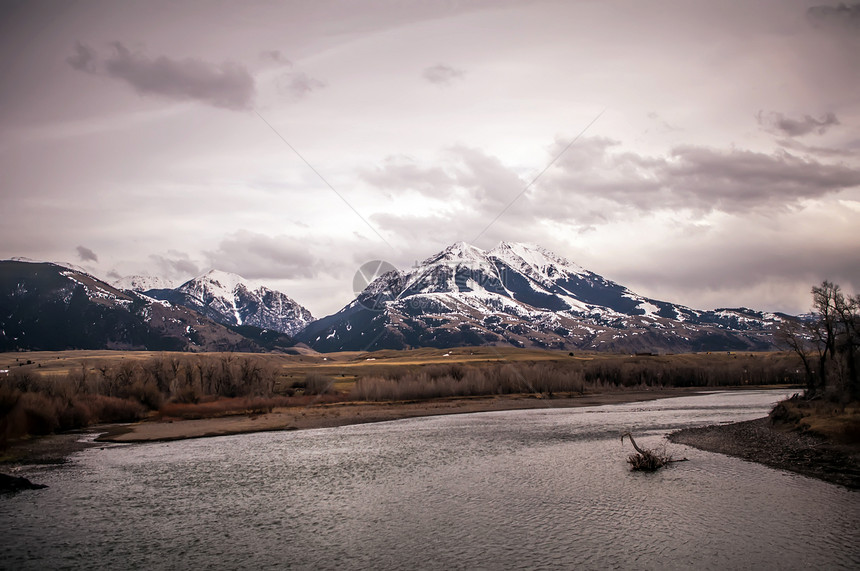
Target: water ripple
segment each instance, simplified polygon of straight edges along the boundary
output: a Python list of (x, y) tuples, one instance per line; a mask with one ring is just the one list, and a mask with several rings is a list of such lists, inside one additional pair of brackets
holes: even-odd
[(857, 492), (747, 462), (680, 446), (672, 449), (692, 460), (652, 474), (631, 473), (624, 462), (629, 450), (620, 443), (619, 433), (633, 428), (642, 445), (657, 446), (668, 431), (689, 426), (761, 417), (780, 395), (759, 390), (581, 409), (500, 412), (414, 419), (331, 429), (243, 435), (192, 441), (86, 449), (60, 470), (33, 469), (32, 477), (51, 486), (37, 493), (16, 495), (0, 501), (1, 567), (20, 569), (67, 568), (108, 569), (124, 568), (493, 569), (538, 568), (746, 569), (857, 568), (860, 564), (860, 507)]

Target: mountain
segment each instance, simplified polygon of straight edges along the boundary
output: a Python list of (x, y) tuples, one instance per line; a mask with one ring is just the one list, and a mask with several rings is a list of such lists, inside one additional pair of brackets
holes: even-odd
[(774, 347), (772, 331), (785, 316), (758, 312), (744, 308), (703, 311), (639, 295), (626, 288), (538, 246), (504, 242), (488, 252), (460, 241), (406, 272), (391, 271), (375, 279), (356, 299), (338, 312), (308, 325), (296, 338), (319, 351), (393, 349), (423, 346), (448, 347), (467, 345), (508, 344), (524, 347), (626, 351), (766, 350)]
[(125, 290), (129, 290), (142, 293), (151, 290), (171, 289), (175, 287), (172, 281), (162, 278), (154, 276), (133, 275), (119, 278), (109, 282), (118, 289)]
[(80, 270), (52, 263), (9, 260), (0, 262), (0, 350), (133, 349), (183, 351), (259, 351), (282, 348), (293, 344), (292, 338), (282, 335), (267, 335), (254, 327), (241, 334), (190, 309), (155, 300), (130, 290), (121, 290)]
[(313, 320), (311, 313), (305, 308), (284, 294), (261, 285), (250, 282), (238, 275), (217, 270), (213, 270), (201, 276), (189, 281), (174, 289), (149, 289), (144, 292), (147, 296), (192, 309), (219, 323), (230, 326), (251, 326), (267, 330), (272, 330), (290, 335), (297, 333)]

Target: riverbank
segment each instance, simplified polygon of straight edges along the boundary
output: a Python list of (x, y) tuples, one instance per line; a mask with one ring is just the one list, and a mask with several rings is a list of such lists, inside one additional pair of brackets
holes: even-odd
[(104, 425), (73, 432), (28, 439), (14, 443), (2, 453), (0, 460), (0, 472), (21, 464), (62, 464), (69, 455), (102, 442), (135, 443), (167, 441), (267, 431), (313, 429), (427, 416), (511, 410), (548, 408), (565, 408), (619, 404), (698, 394), (706, 391), (694, 388), (664, 388), (644, 390), (621, 390), (551, 399), (520, 395), (440, 399), (412, 402), (352, 403), (320, 404), (302, 407), (276, 408), (269, 414), (227, 416), (190, 420), (166, 419), (152, 419), (132, 424)]
[(708, 451), (732, 456), (805, 475), (845, 486), (860, 491), (860, 446), (837, 444), (816, 436), (773, 426), (768, 417), (745, 422), (685, 429), (669, 435), (669, 441)]
[(387, 421), (426, 416), (527, 409), (585, 407), (636, 402), (702, 393), (702, 389), (678, 388), (613, 391), (604, 393), (548, 399), (519, 395), (505, 395), (490, 397), (451, 398), (404, 402), (350, 402), (300, 407), (278, 408), (267, 414), (234, 416), (189, 420), (155, 420), (114, 427), (96, 440), (103, 442), (140, 442), (167, 441), (265, 431), (325, 428), (355, 424)]

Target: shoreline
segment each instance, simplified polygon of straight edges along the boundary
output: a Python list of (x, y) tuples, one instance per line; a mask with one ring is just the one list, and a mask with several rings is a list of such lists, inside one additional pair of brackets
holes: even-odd
[[(62, 465), (73, 453), (105, 443), (135, 443), (162, 442), (260, 432), (313, 429), (441, 415), (548, 408), (573, 408), (639, 402), (705, 393), (720, 389), (684, 387), (643, 390), (622, 390), (566, 397), (548, 398), (520, 395), (506, 395), (487, 397), (466, 397), (405, 402), (351, 402), (275, 409), (271, 413), (258, 415), (238, 415), (190, 420), (146, 420), (131, 424), (96, 425), (82, 430), (31, 438), (9, 444), (8, 448), (0, 453), (0, 472), (13, 471), (24, 465)], [(98, 435), (92, 440), (81, 437), (93, 434)]]
[(736, 423), (682, 429), (667, 436), (670, 442), (686, 445), (709, 452), (718, 453), (792, 472), (843, 486), (855, 490), (860, 490), (860, 447), (836, 444), (818, 436), (774, 427), (768, 417)]
[(274, 409), (271, 413), (256, 415), (241, 415), (189, 420), (157, 420), (113, 427), (97, 438), (96, 442), (131, 443), (169, 441), (269, 431), (315, 429), (439, 415), (549, 408), (571, 408), (647, 401), (678, 396), (686, 396), (708, 392), (698, 388), (671, 388), (648, 390), (614, 391), (579, 396), (548, 398), (518, 395), (506, 395), (486, 397), (460, 397), (419, 401), (373, 402), (350, 402)]

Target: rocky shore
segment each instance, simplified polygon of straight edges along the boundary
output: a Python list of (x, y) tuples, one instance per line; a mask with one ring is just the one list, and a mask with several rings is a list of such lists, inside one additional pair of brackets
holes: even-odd
[(694, 447), (702, 450), (724, 454), (813, 477), (860, 491), (860, 451), (859, 447), (836, 444), (810, 434), (780, 429), (772, 425), (768, 417), (745, 422), (685, 429), (669, 435), (669, 441)]

